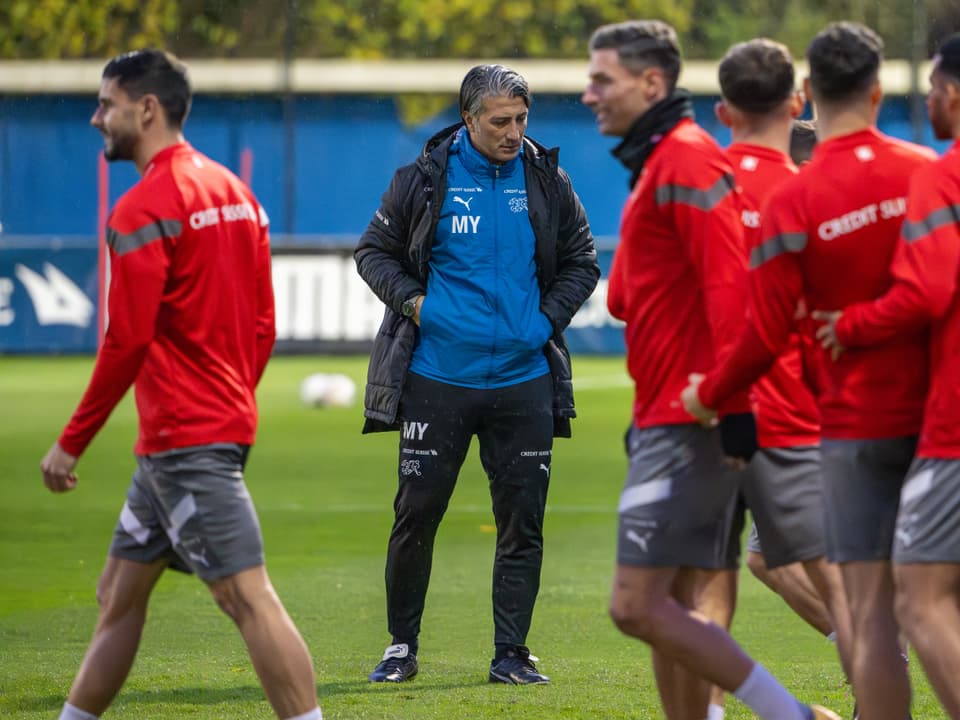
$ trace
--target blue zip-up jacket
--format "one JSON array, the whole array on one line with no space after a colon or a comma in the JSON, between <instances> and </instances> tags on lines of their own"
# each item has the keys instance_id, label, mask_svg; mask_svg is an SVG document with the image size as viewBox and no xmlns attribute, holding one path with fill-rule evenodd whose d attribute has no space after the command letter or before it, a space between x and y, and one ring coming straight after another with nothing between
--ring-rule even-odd
<instances>
[{"instance_id":1,"label":"blue zip-up jacket","mask_svg":"<svg viewBox=\"0 0 960 720\"><path fill-rule=\"evenodd\" d=\"M503 165L492 163L472 146L468 133L461 128L450 147L446 175L447 186L434 239L427 281L427 292L421 308L418 339L409 370L438 381L471 388L494 388L517 384L550 372L542 349L554 329L540 309L540 293L534 256L535 238L527 210L527 192L521 156Z\"/></svg>"},{"instance_id":2,"label":"blue zip-up jacket","mask_svg":"<svg viewBox=\"0 0 960 720\"><path fill-rule=\"evenodd\" d=\"M397 169L380 205L359 241L354 255L359 273L385 305L384 316L371 350L364 404L364 433L399 429L398 412L402 391L420 331L412 319L401 314L402 302L416 295L426 295L434 243L446 197L446 171L450 149L463 123L443 129L428 140L415 162ZM575 313L595 288L600 274L593 239L586 216L567 175L557 163L558 149L547 149L525 135L521 157L527 193L528 218L535 237L534 258L540 295L540 310L552 324L552 334L542 348L553 380L554 436L570 437L570 421L575 415L570 358L562 333Z\"/></svg>"}]
</instances>

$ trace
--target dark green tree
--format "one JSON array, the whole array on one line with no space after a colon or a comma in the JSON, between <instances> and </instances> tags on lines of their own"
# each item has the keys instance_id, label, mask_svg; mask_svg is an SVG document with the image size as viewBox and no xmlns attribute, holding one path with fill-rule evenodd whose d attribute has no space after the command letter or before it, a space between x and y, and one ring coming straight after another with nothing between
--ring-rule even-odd
<instances>
[{"instance_id":1,"label":"dark green tree","mask_svg":"<svg viewBox=\"0 0 960 720\"><path fill-rule=\"evenodd\" d=\"M874 29L884 38L886 58L910 58L912 46L912 28L915 0L696 0L693 22L688 37L688 55L693 57L720 58L732 43L759 36L771 37L786 44L797 57L802 57L809 41L819 30L831 21L850 20L863 23ZM927 5L956 5L950 0L931 0Z\"/></svg>"},{"instance_id":2,"label":"dark green tree","mask_svg":"<svg viewBox=\"0 0 960 720\"><path fill-rule=\"evenodd\" d=\"M563 58L584 57L587 39L594 28L601 24L633 17L659 17L675 25L681 33L690 27L693 0L596 0L589 2L570 0L320 0L303 0L302 16L306 24L300 32L301 50L306 55L322 57L382 58L464 57Z\"/></svg>"},{"instance_id":3,"label":"dark green tree","mask_svg":"<svg viewBox=\"0 0 960 720\"><path fill-rule=\"evenodd\" d=\"M928 49L949 32L960 30L960 6L956 0L122 0L3 0L0 4L0 58L100 58L145 45L164 46L185 57L284 57L290 26L293 52L300 57L372 59L469 58L585 58L587 38L596 26L633 17L659 17L671 23L680 31L686 58L718 58L734 42L762 35L783 41L800 57L813 34L830 20L849 19L865 22L884 36L888 57L911 57L913 13L919 2L926 8Z\"/></svg>"},{"instance_id":4,"label":"dark green tree","mask_svg":"<svg viewBox=\"0 0 960 720\"><path fill-rule=\"evenodd\" d=\"M184 55L206 55L221 56L236 54L241 45L241 32L246 31L252 39L260 37L254 28L234 27L229 18L244 17L246 9L268 4L254 0L6 0L0 4L0 58L10 59L27 58L62 59L111 56L134 48L147 46L164 47Z\"/></svg>"},{"instance_id":5,"label":"dark green tree","mask_svg":"<svg viewBox=\"0 0 960 720\"><path fill-rule=\"evenodd\" d=\"M177 28L178 14L175 0L8 0L0 5L0 58L74 58L116 53L139 45L160 44Z\"/></svg>"}]
</instances>

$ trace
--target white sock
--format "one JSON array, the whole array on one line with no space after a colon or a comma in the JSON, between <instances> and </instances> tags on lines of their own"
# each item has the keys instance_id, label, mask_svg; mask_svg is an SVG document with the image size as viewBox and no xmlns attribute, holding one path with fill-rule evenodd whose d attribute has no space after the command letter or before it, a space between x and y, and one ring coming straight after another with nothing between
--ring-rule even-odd
<instances>
[{"instance_id":1,"label":"white sock","mask_svg":"<svg viewBox=\"0 0 960 720\"><path fill-rule=\"evenodd\" d=\"M320 707L315 707L314 709L302 714L288 718L287 720L322 720L322 713Z\"/></svg>"},{"instance_id":2,"label":"white sock","mask_svg":"<svg viewBox=\"0 0 960 720\"><path fill-rule=\"evenodd\" d=\"M808 720L806 709L763 667L759 663L755 663L750 673L740 687L735 690L733 694L750 708L763 720Z\"/></svg>"},{"instance_id":3,"label":"white sock","mask_svg":"<svg viewBox=\"0 0 960 720\"><path fill-rule=\"evenodd\" d=\"M82 710L66 702L64 705L58 720L98 720L98 716L95 715Z\"/></svg>"},{"instance_id":4,"label":"white sock","mask_svg":"<svg viewBox=\"0 0 960 720\"><path fill-rule=\"evenodd\" d=\"M836 631L832 631L825 637L832 643L836 643Z\"/></svg>"},{"instance_id":5,"label":"white sock","mask_svg":"<svg viewBox=\"0 0 960 720\"><path fill-rule=\"evenodd\" d=\"M725 714L725 706L712 703L709 705L706 720L724 720Z\"/></svg>"}]
</instances>

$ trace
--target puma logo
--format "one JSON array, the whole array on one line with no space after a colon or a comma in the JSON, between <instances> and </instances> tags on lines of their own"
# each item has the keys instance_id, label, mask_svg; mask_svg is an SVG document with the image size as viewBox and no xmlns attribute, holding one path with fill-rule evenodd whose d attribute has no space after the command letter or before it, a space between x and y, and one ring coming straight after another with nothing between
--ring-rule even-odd
<instances>
[{"instance_id":1,"label":"puma logo","mask_svg":"<svg viewBox=\"0 0 960 720\"><path fill-rule=\"evenodd\" d=\"M549 465L541 463L539 466L539 469L544 471L546 474L549 479L550 473L550 469Z\"/></svg>"},{"instance_id":2,"label":"puma logo","mask_svg":"<svg viewBox=\"0 0 960 720\"><path fill-rule=\"evenodd\" d=\"M191 560L197 563L201 564L209 569L210 565L206 557L206 551L202 549L200 553L196 553L188 550L188 555Z\"/></svg>"},{"instance_id":3,"label":"puma logo","mask_svg":"<svg viewBox=\"0 0 960 720\"><path fill-rule=\"evenodd\" d=\"M633 530L631 529L626 531L626 538L637 545L643 553L648 553L648 540L652 537L653 533L651 532L647 532L642 536Z\"/></svg>"},{"instance_id":4,"label":"puma logo","mask_svg":"<svg viewBox=\"0 0 960 720\"><path fill-rule=\"evenodd\" d=\"M467 212L470 212L470 204L474 198L472 197L467 200L465 200L458 196L454 196L453 202L462 204L466 208Z\"/></svg>"}]
</instances>

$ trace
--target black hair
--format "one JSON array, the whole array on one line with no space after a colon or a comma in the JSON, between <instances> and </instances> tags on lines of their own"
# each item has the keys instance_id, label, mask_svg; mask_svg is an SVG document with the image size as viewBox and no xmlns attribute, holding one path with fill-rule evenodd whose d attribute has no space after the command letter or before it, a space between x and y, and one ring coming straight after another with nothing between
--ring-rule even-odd
<instances>
[{"instance_id":1,"label":"black hair","mask_svg":"<svg viewBox=\"0 0 960 720\"><path fill-rule=\"evenodd\" d=\"M832 23L819 32L811 41L806 52L810 70L810 83L815 96L828 102L847 99L865 92L878 78L880 65L883 58L883 41L873 30L861 24L847 21Z\"/></svg>"},{"instance_id":2,"label":"black hair","mask_svg":"<svg viewBox=\"0 0 960 720\"><path fill-rule=\"evenodd\" d=\"M116 78L119 87L133 99L137 99L147 94L155 94L165 112L169 126L176 129L181 129L191 107L192 94L186 65L171 53L154 49L142 49L126 53L113 58L106 64L102 75L103 79Z\"/></svg>"},{"instance_id":3,"label":"black hair","mask_svg":"<svg viewBox=\"0 0 960 720\"><path fill-rule=\"evenodd\" d=\"M736 108L747 113L764 114L779 106L791 96L795 88L795 76L792 58L786 46L766 38L758 38L745 42L737 43L730 48L720 63L718 70L719 83L723 97Z\"/></svg>"},{"instance_id":4,"label":"black hair","mask_svg":"<svg viewBox=\"0 0 960 720\"><path fill-rule=\"evenodd\" d=\"M669 92L673 92L678 80L681 66L681 53L678 37L675 29L667 23L659 20L634 20L605 25L595 30L589 41L589 50L616 49L621 64L632 73L637 74L651 66L659 68L663 71L666 78Z\"/></svg>"},{"instance_id":5,"label":"black hair","mask_svg":"<svg viewBox=\"0 0 960 720\"><path fill-rule=\"evenodd\" d=\"M531 96L527 81L517 72L502 65L484 64L471 68L462 81L459 97L459 111L474 116L478 116L482 109L484 99L490 97L517 97L522 98L526 106L530 108Z\"/></svg>"},{"instance_id":6,"label":"black hair","mask_svg":"<svg viewBox=\"0 0 960 720\"><path fill-rule=\"evenodd\" d=\"M937 66L938 71L946 75L954 82L960 84L960 33L956 33L949 36L942 41L937 52L939 59Z\"/></svg>"}]
</instances>

